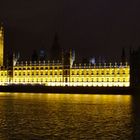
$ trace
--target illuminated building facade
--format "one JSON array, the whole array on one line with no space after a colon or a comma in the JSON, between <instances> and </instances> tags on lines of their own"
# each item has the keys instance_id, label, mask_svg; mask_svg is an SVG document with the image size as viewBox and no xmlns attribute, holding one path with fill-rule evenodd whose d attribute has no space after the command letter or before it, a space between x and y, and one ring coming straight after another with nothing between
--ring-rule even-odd
<instances>
[{"instance_id":1,"label":"illuminated building facade","mask_svg":"<svg viewBox=\"0 0 140 140\"><path fill-rule=\"evenodd\" d=\"M2 55L0 59L1 64L0 75L0 85L17 84L29 84L33 85L40 84L47 86L98 86L103 87L101 86L108 87L106 86L113 87L111 86L128 87L130 84L130 68L128 64L124 64L120 63L119 66L117 63L113 64L109 63L110 64L103 63L105 64L74 64L73 62L75 58L75 54L73 55L71 50L70 52L64 53L62 55L62 60L58 61L31 61L19 62L15 59L14 55L11 65L7 66L6 67L2 65L3 63L3 57ZM3 56L2 50L3 52L3 47L2 43L0 45L0 52ZM2 30L3 30L1 27L1 34L0 36L3 36ZM3 37L1 37L1 43L2 41L3 43Z\"/></svg>"}]
</instances>

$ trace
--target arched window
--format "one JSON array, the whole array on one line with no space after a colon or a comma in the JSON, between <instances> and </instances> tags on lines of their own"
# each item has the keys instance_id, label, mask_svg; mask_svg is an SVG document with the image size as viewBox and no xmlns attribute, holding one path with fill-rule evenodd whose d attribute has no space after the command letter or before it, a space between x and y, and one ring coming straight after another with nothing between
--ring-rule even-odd
<instances>
[{"instance_id":1,"label":"arched window","mask_svg":"<svg viewBox=\"0 0 140 140\"><path fill-rule=\"evenodd\" d=\"M109 78L107 78L107 82L109 82Z\"/></svg>"}]
</instances>

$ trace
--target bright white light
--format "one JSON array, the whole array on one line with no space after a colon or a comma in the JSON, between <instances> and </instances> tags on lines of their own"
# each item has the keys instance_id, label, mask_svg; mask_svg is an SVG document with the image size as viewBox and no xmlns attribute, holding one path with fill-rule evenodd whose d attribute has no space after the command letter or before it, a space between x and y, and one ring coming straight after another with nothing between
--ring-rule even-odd
<instances>
[{"instance_id":1,"label":"bright white light","mask_svg":"<svg viewBox=\"0 0 140 140\"><path fill-rule=\"evenodd\" d=\"M95 58L91 58L90 61L91 64L95 64Z\"/></svg>"}]
</instances>

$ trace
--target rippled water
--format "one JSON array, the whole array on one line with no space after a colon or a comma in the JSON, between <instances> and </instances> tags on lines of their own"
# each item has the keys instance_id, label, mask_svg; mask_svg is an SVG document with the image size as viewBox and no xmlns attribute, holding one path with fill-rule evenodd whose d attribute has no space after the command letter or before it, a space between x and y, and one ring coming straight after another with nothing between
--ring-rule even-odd
<instances>
[{"instance_id":1,"label":"rippled water","mask_svg":"<svg viewBox=\"0 0 140 140\"><path fill-rule=\"evenodd\" d=\"M18 93L0 93L0 140L63 140L86 140L90 139L105 140L120 140L118 139L125 140L140 139L140 97L135 97L128 95L98 95L62 94L40 94Z\"/></svg>"}]
</instances>

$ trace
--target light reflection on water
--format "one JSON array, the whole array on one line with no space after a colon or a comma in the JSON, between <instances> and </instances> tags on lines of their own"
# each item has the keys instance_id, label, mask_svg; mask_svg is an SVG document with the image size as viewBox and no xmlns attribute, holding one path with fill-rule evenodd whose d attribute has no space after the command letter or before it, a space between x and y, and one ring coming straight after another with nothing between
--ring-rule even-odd
<instances>
[{"instance_id":1,"label":"light reflection on water","mask_svg":"<svg viewBox=\"0 0 140 140\"><path fill-rule=\"evenodd\" d=\"M73 140L86 139L123 139L139 139L140 118L139 111L140 103L139 97L135 98L130 95L92 95L70 94L50 94L16 93L0 93L0 140L15 139L24 140L32 139L37 140L44 139L63 140L75 139Z\"/></svg>"}]
</instances>

